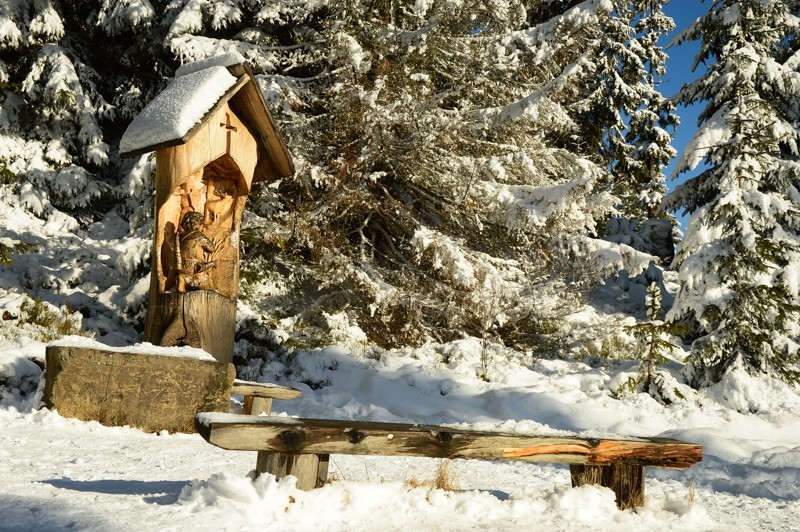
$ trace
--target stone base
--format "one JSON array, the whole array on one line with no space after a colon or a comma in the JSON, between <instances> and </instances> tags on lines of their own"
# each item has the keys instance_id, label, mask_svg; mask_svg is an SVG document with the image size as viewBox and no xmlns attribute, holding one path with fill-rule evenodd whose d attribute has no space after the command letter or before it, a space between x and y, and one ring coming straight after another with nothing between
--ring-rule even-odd
<instances>
[{"instance_id":1,"label":"stone base","mask_svg":"<svg viewBox=\"0 0 800 532\"><path fill-rule=\"evenodd\" d=\"M235 376L234 365L193 357L160 355L51 344L46 350L46 358L44 403L47 407L57 409L61 415L86 421L95 420L109 426L129 425L147 432L194 432L194 417L196 413L209 411L228 412L231 386Z\"/></svg>"}]
</instances>

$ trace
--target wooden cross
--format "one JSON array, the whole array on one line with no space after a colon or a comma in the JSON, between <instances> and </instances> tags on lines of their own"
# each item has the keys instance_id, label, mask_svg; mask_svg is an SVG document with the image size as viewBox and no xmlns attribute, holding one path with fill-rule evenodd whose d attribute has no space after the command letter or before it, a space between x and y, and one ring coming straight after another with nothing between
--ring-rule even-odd
<instances>
[{"instance_id":1,"label":"wooden cross","mask_svg":"<svg viewBox=\"0 0 800 532\"><path fill-rule=\"evenodd\" d=\"M231 136L232 132L237 132L237 127L231 125L230 120L230 113L225 113L226 118L224 123L219 123L220 127L224 127L227 131L226 146L226 152L230 154L231 142Z\"/></svg>"}]
</instances>

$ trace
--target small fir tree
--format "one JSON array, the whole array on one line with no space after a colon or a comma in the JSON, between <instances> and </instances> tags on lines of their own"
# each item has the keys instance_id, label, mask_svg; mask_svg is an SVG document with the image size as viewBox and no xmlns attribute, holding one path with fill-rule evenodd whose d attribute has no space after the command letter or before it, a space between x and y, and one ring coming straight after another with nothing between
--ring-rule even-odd
<instances>
[{"instance_id":1,"label":"small fir tree","mask_svg":"<svg viewBox=\"0 0 800 532\"><path fill-rule=\"evenodd\" d=\"M661 303L662 299L661 288L655 283L651 283L647 289L646 302L648 320L628 328L629 332L639 341L644 353L639 366L639 377L628 383L629 387L641 390L662 401L673 395L665 391L665 375L658 368L669 360L667 355L677 349L676 345L672 343L671 338L680 332L681 326L676 324L663 321Z\"/></svg>"}]
</instances>

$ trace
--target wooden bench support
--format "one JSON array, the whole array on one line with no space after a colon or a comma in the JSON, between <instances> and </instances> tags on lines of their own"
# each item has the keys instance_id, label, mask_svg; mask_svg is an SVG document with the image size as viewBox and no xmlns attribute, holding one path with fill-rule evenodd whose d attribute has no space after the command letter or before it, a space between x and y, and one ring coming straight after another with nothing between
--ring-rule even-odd
<instances>
[{"instance_id":1,"label":"wooden bench support","mask_svg":"<svg viewBox=\"0 0 800 532\"><path fill-rule=\"evenodd\" d=\"M245 395L243 402L242 413L246 415L259 415L263 414L268 415L271 413L272 402L272 398L264 398Z\"/></svg>"},{"instance_id":2,"label":"wooden bench support","mask_svg":"<svg viewBox=\"0 0 800 532\"><path fill-rule=\"evenodd\" d=\"M279 479L289 475L294 475L298 480L296 485L297 489L308 490L322 486L327 481L329 461L329 454L305 454L275 453L265 451L259 451L257 457L256 474L269 473Z\"/></svg>"},{"instance_id":3,"label":"wooden bench support","mask_svg":"<svg viewBox=\"0 0 800 532\"><path fill-rule=\"evenodd\" d=\"M302 396L302 392L293 388L265 383L260 383L235 379L231 388L231 394L242 395L244 399L243 410L243 414L251 414L258 415L262 412L269 415L271 411L272 399L289 400Z\"/></svg>"},{"instance_id":4,"label":"wooden bench support","mask_svg":"<svg viewBox=\"0 0 800 532\"><path fill-rule=\"evenodd\" d=\"M591 485L598 485L610 488L615 492L617 504L620 509L625 509L639 507L644 504L645 496L645 466L620 462L607 466L596 466L576 464L570 465L570 473L572 486Z\"/></svg>"},{"instance_id":5,"label":"wooden bench support","mask_svg":"<svg viewBox=\"0 0 800 532\"><path fill-rule=\"evenodd\" d=\"M617 496L617 503L620 508L642 506L644 498L644 466L685 469L702 460L702 446L670 439L653 438L621 440L551 436L535 436L456 429L441 426L233 415L216 413L203 413L196 416L196 431L209 442L224 449L293 454L289 459L268 459L259 457L259 462L282 472L278 477L298 471L303 455L352 454L357 455L410 456L559 463L570 464L573 485L596 484L612 488ZM314 481L306 481L305 486L319 485L326 475L319 466Z\"/></svg>"},{"instance_id":6,"label":"wooden bench support","mask_svg":"<svg viewBox=\"0 0 800 532\"><path fill-rule=\"evenodd\" d=\"M297 455L286 453L276 453L265 451L258 451L255 471L257 476L263 473L269 473L281 478L291 474L298 478L297 487L304 490L309 490L323 485L327 478L328 473L329 455ZM271 414L272 399L289 400L302 396L302 392L296 389L273 384L245 381L236 379L230 393L242 395L244 400L242 411L243 415L252 415Z\"/></svg>"}]
</instances>

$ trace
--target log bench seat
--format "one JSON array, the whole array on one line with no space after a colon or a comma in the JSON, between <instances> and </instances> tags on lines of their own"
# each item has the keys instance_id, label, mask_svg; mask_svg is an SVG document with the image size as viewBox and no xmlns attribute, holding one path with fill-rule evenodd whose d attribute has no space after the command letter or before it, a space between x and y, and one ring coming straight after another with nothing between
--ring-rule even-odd
<instances>
[{"instance_id":1,"label":"log bench seat","mask_svg":"<svg viewBox=\"0 0 800 532\"><path fill-rule=\"evenodd\" d=\"M239 415L218 413L199 413L195 419L196 430L208 442L223 449L259 451L259 454L298 458L317 455L320 459L318 471L311 471L312 480L301 489L308 489L322 485L327 478L328 454L407 456L536 462L569 464L573 485L596 484L614 489L620 509L641 506L644 500L644 467L686 469L702 460L702 446L670 439L655 438L606 439L554 436L536 436L457 429L443 426ZM284 469L283 474L297 474L290 468ZM257 474L268 470L256 467Z\"/></svg>"}]
</instances>

